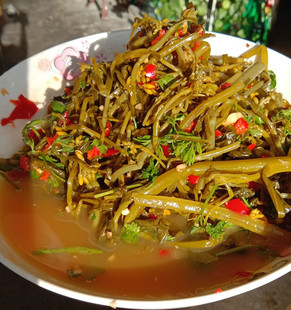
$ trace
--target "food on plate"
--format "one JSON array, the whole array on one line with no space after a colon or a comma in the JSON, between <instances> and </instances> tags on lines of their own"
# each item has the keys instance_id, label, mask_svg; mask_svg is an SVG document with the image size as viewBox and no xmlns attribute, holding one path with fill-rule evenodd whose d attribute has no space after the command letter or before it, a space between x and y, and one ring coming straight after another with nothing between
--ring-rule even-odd
<instances>
[{"instance_id":1,"label":"food on plate","mask_svg":"<svg viewBox=\"0 0 291 310\"><path fill-rule=\"evenodd\" d=\"M198 24L195 10L189 6L183 13L179 21L157 21L150 17L136 18L126 51L117 55L112 62L98 63L92 57L92 64L81 64L81 73L72 86L65 89L64 93L51 101L46 118L30 121L23 130L23 137L26 147L10 159L22 168L15 169L29 173L31 182L43 191L51 190L53 194L65 199L64 212L83 222L92 233L94 247L84 247L80 244L69 244L62 248L36 248L34 255L64 253L101 253L113 250L120 244L141 244L166 251L180 249L183 256L206 262L212 262L226 255L255 248L259 251L264 247L282 256L289 254L291 238L290 226L291 220L290 204L291 194L288 184L291 170L291 121L291 106L276 89L276 76L268 67L267 49L263 46L256 46L235 57L225 54L218 56L211 55L211 47L206 39L214 35L204 31L204 24ZM6 174L8 181L11 171Z\"/></svg>"}]
</instances>

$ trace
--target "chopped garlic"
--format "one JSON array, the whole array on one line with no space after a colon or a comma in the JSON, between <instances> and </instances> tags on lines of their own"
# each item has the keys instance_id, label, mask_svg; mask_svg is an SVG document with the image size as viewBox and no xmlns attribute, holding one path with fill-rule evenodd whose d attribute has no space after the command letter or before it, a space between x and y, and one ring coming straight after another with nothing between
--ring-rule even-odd
<instances>
[{"instance_id":1,"label":"chopped garlic","mask_svg":"<svg viewBox=\"0 0 291 310\"><path fill-rule=\"evenodd\" d=\"M231 113L227 118L222 124L222 125L227 126L235 123L238 119L243 118L243 114L240 112L234 112L236 113Z\"/></svg>"}]
</instances>

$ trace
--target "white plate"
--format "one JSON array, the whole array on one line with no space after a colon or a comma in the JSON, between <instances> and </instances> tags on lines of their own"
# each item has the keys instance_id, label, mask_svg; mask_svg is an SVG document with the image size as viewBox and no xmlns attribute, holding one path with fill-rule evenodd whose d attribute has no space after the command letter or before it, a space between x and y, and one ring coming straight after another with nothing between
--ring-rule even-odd
<instances>
[{"instance_id":1,"label":"white plate","mask_svg":"<svg viewBox=\"0 0 291 310\"><path fill-rule=\"evenodd\" d=\"M47 112L45 107L54 96L62 94L65 86L72 83L73 79L78 75L78 62L89 62L90 57L95 57L97 61L113 60L115 54L125 50L125 45L130 35L130 31L118 31L109 33L103 33L74 40L54 47L40 53L24 61L8 71L0 77L0 100L1 104L0 119L8 117L15 107L9 100L16 100L20 94L35 102L40 109L32 118L36 119L41 117ZM4 239L0 232L0 262L22 277L42 287L59 294L80 300L106 306L115 306L119 308L144 309L167 309L194 306L213 302L241 294L259 287L272 281L291 271L291 256L277 259L263 269L257 271L256 279L242 285L225 290L218 294L210 294L191 298L181 299L153 301L147 300L131 300L100 297L82 289L78 289L44 274L19 257ZM291 60L287 57L269 49L269 69L274 71L277 76L277 88L287 100L291 101ZM21 131L28 120L15 120L14 127L10 124L0 127L0 157L9 157L23 146ZM209 39L213 55L226 54L237 56L255 44L235 37L217 34L215 38Z\"/></svg>"}]
</instances>

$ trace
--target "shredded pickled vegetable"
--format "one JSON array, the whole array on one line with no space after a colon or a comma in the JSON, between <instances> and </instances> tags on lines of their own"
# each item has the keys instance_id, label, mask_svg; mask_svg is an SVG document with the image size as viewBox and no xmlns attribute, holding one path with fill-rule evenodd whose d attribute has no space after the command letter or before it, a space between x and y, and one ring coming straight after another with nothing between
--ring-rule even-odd
<instances>
[{"instance_id":1,"label":"shredded pickled vegetable","mask_svg":"<svg viewBox=\"0 0 291 310\"><path fill-rule=\"evenodd\" d=\"M142 19L136 18L126 52L117 55L112 62L98 63L92 57L92 65L81 64L81 73L73 85L63 96L54 98L49 107L47 118L31 122L23 130L24 140L29 148L20 154L28 158L31 177L49 183L57 193L64 194L66 198L66 211L77 217L85 213L96 231L96 239L117 242L125 235L186 248L210 248L224 241L220 234L213 234L214 228L222 221L274 240L290 244L291 234L285 229L284 222L290 215L290 204L291 194L281 180L290 179L291 165L290 149L291 141L291 106L275 89L271 89L273 74L268 71L267 49L263 46L257 46L237 57L227 55L211 56L211 46L205 39L213 35L205 32L203 24L198 24L195 10L189 6L183 13L179 21L158 21L146 16ZM173 223L177 218L185 224L178 226ZM240 212L243 203L245 212Z\"/></svg>"}]
</instances>

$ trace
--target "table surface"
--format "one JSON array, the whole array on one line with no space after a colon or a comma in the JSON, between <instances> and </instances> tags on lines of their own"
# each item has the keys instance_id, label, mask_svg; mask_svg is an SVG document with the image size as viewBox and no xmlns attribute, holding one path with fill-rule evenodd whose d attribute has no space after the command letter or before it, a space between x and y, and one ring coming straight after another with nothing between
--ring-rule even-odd
<instances>
[{"instance_id":1,"label":"table surface","mask_svg":"<svg viewBox=\"0 0 291 310\"><path fill-rule=\"evenodd\" d=\"M137 7L131 6L127 9L121 6L114 0L109 0L109 15L106 21L101 19L101 0L87 6L86 0L72 0L68 1L58 0L10 0L12 1L2 0L3 8L13 13L13 5L18 11L17 15L8 17L4 14L0 19L0 40L1 44L0 67L0 72L4 72L22 60L40 51L55 45L77 38L105 31L125 29L129 29L132 25L133 17L139 14ZM104 309L108 307L98 306L61 296L30 283L0 264L0 309L28 309L32 310L37 309L79 309ZM247 309L291 310L291 273L277 280L253 291L212 304L188 308L200 310L223 309L234 309L238 310ZM278 15L272 29L269 46L274 49L290 57L291 53L291 21L290 17L291 1L287 0L280 0Z\"/></svg>"}]
</instances>

